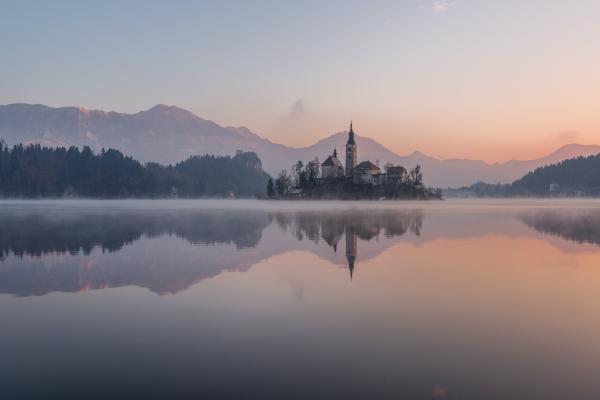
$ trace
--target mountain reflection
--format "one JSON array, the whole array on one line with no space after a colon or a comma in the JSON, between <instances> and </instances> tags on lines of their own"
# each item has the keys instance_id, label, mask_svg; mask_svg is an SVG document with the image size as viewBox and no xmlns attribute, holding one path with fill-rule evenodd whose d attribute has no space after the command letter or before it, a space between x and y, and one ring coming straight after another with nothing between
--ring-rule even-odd
<instances>
[{"instance_id":1,"label":"mountain reflection","mask_svg":"<svg viewBox=\"0 0 600 400\"><path fill-rule=\"evenodd\" d=\"M270 212L258 210L151 210L73 211L63 210L58 213L21 212L0 214L0 293L8 293L20 296L41 295L55 291L66 292L133 285L147 288L159 294L176 293L203 279L213 277L227 270L244 271L261 260L286 251L300 249L304 238L318 245L315 251L324 246L336 252L340 243L344 243L347 266L351 275L360 256L358 240L367 241L382 237L388 239L411 232L418 236L422 230L423 217L421 212L384 210L331 212ZM275 232L272 239L263 242L263 232L268 226ZM190 248L188 244L201 244Z\"/></svg>"},{"instance_id":2,"label":"mountain reflection","mask_svg":"<svg viewBox=\"0 0 600 400\"><path fill-rule=\"evenodd\" d=\"M600 246L600 210L591 209L585 210L541 210L521 215L521 219L525 224L539 232L556 236L579 243L588 243Z\"/></svg>"},{"instance_id":3,"label":"mountain reflection","mask_svg":"<svg viewBox=\"0 0 600 400\"><path fill-rule=\"evenodd\" d=\"M580 243L589 243L600 246L600 209L537 209L511 214L460 212L428 212L428 225L424 228L425 214L420 210L394 209L348 209L337 211L291 211L192 209L156 209L91 208L70 209L62 206L50 212L23 208L15 210L0 209L0 292L21 296L42 295L55 291L64 292L127 286L144 287L158 294L178 293L202 280L214 277L226 271L244 272L262 260L293 250L309 251L335 265L345 265L352 280L360 263L376 256L390 247L402 236L404 241L421 243L440 238L479 237L488 233L522 234L523 225L514 218L540 233L552 235Z\"/></svg>"}]
</instances>

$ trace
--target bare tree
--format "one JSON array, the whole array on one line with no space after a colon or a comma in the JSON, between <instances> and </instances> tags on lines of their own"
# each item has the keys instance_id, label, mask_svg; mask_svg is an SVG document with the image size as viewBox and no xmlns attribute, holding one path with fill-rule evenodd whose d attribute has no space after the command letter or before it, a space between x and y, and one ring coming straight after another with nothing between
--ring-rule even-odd
<instances>
[{"instance_id":1,"label":"bare tree","mask_svg":"<svg viewBox=\"0 0 600 400\"><path fill-rule=\"evenodd\" d=\"M420 165L418 163L414 168L409 171L409 180L414 187L417 187L422 186L423 182L423 176Z\"/></svg>"},{"instance_id":2,"label":"bare tree","mask_svg":"<svg viewBox=\"0 0 600 400\"><path fill-rule=\"evenodd\" d=\"M294 182L294 186L298 187L302 186L302 174L304 166L303 162L299 159L290 169L291 174L292 172Z\"/></svg>"},{"instance_id":3,"label":"bare tree","mask_svg":"<svg viewBox=\"0 0 600 400\"><path fill-rule=\"evenodd\" d=\"M280 196L283 196L287 194L291 188L292 180L287 170L282 170L279 174L276 180L276 185L277 191Z\"/></svg>"},{"instance_id":4,"label":"bare tree","mask_svg":"<svg viewBox=\"0 0 600 400\"><path fill-rule=\"evenodd\" d=\"M316 179L320 176L320 162L317 156L315 159L308 162L305 167L305 171L307 175L310 182L314 183Z\"/></svg>"}]
</instances>

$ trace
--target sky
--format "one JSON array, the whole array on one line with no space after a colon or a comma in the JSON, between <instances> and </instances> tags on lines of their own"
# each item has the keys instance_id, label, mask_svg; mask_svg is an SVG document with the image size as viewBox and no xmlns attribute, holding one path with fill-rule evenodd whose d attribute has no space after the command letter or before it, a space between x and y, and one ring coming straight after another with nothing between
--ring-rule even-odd
<instances>
[{"instance_id":1,"label":"sky","mask_svg":"<svg viewBox=\"0 0 600 400\"><path fill-rule=\"evenodd\" d=\"M302 147L347 128L351 119L358 134L371 137L401 155L417 150L439 158L475 158L491 162L540 157L566 143L600 144L600 2L595 0L554 1L444 0L368 1L159 1L54 1L0 0L0 104L22 102L61 106L75 106L132 113L160 104L176 105L225 126L246 126L272 141Z\"/></svg>"}]
</instances>

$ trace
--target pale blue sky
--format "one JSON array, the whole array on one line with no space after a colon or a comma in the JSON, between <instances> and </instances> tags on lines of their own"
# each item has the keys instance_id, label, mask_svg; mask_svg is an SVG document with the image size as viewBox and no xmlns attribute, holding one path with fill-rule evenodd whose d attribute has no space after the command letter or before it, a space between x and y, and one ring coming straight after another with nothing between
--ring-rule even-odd
<instances>
[{"instance_id":1,"label":"pale blue sky","mask_svg":"<svg viewBox=\"0 0 600 400\"><path fill-rule=\"evenodd\" d=\"M71 105L134 113L160 103L177 105L224 125L244 125L273 140L301 146L345 128L350 118L354 119L358 132L379 140L401 154L418 149L439 157L477 157L493 160L534 157L568 140L600 144L600 50L600 1L440 1L412 0L387 2L365 1L240 2L60 1L0 1L0 103L27 102L56 106Z\"/></svg>"}]
</instances>

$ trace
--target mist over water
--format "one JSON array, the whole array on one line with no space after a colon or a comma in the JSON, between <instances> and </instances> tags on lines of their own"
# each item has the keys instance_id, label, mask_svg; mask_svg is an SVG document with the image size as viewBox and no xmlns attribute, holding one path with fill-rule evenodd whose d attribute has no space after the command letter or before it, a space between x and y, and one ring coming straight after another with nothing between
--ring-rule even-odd
<instances>
[{"instance_id":1,"label":"mist over water","mask_svg":"<svg viewBox=\"0 0 600 400\"><path fill-rule=\"evenodd\" d=\"M600 396L600 385L595 377L600 359L598 297L600 280L600 202L584 200L537 200L394 202L174 201L0 201L0 313L3 317L0 390L6 398L95 396L100 397L216 397L473 398L504 399L595 398Z\"/></svg>"}]
</instances>

